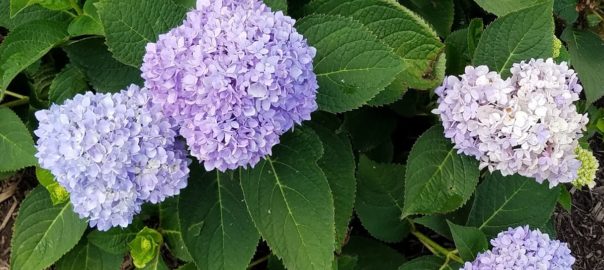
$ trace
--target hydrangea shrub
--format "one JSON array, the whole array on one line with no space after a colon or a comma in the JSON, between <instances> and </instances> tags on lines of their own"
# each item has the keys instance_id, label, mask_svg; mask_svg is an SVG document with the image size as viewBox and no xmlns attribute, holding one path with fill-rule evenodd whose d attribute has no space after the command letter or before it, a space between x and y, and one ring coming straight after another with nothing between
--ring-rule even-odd
<instances>
[{"instance_id":1,"label":"hydrangea shrub","mask_svg":"<svg viewBox=\"0 0 604 270\"><path fill-rule=\"evenodd\" d=\"M506 5L487 1L447 1L337 0L116 0L44 1L0 0L0 179L36 175L39 184L21 204L11 240L11 270L84 269L93 265L109 269L318 269L458 269L462 270L513 269L570 270L580 257L552 231L552 216L558 202L568 205L567 189L595 188L599 168L598 153L589 147L601 143L604 111L597 102L604 94L598 67L604 63L603 39L588 29L589 10L563 8L553 1L509 1ZM419 242L425 249L405 248Z\"/></svg>"}]
</instances>

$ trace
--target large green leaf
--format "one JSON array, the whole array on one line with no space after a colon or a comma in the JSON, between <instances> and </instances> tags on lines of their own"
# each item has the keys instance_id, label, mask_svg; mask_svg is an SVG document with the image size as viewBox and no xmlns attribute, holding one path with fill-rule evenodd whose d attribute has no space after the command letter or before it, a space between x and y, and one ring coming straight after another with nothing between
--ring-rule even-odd
<instances>
[{"instance_id":1,"label":"large green leaf","mask_svg":"<svg viewBox=\"0 0 604 270\"><path fill-rule=\"evenodd\" d=\"M90 39L84 39L76 42L64 48L73 64L82 70L86 75L94 89L100 92L115 92L120 90L131 84L142 84L139 69L125 65L115 60L107 49L102 38L94 38Z\"/></svg>"},{"instance_id":2,"label":"large green leaf","mask_svg":"<svg viewBox=\"0 0 604 270\"><path fill-rule=\"evenodd\" d=\"M268 6L274 11L282 11L285 13L287 13L287 9L288 5L287 0L264 0L264 3Z\"/></svg>"},{"instance_id":3,"label":"large green leaf","mask_svg":"<svg viewBox=\"0 0 604 270\"><path fill-rule=\"evenodd\" d=\"M578 17L578 13L577 8L578 0L554 0L554 14L566 21L567 26L572 24L576 21Z\"/></svg>"},{"instance_id":4,"label":"large green leaf","mask_svg":"<svg viewBox=\"0 0 604 270\"><path fill-rule=\"evenodd\" d=\"M134 239L139 231L144 227L142 223L135 219L135 221L126 228L116 227L111 229L107 231L97 231L97 230L90 232L87 236L88 242L98 247L106 252L114 254L123 254L128 251L128 243Z\"/></svg>"},{"instance_id":5,"label":"large green leaf","mask_svg":"<svg viewBox=\"0 0 604 270\"><path fill-rule=\"evenodd\" d=\"M26 8L20 12L15 16L11 18L10 13L10 0L0 0L0 26L4 27L11 30L23 24L36 20L47 20L59 22L67 23L73 18L66 13L62 12L49 10L37 5Z\"/></svg>"},{"instance_id":6,"label":"large green leaf","mask_svg":"<svg viewBox=\"0 0 604 270\"><path fill-rule=\"evenodd\" d=\"M563 32L562 37L567 43L573 66L577 72L585 91L586 98L588 103L594 102L604 96L604 85L602 82L602 70L604 70L604 42L601 37L591 31L572 29L568 28Z\"/></svg>"},{"instance_id":7,"label":"large green leaf","mask_svg":"<svg viewBox=\"0 0 604 270\"><path fill-rule=\"evenodd\" d=\"M32 5L39 4L44 7L51 10L65 10L70 9L71 5L70 4L70 0L10 0L10 10L11 18L15 16L22 11L28 7Z\"/></svg>"},{"instance_id":8,"label":"large green leaf","mask_svg":"<svg viewBox=\"0 0 604 270\"><path fill-rule=\"evenodd\" d=\"M503 177L499 172L495 172L487 177L477 188L476 195L468 220L467 225L476 227L482 231L489 237L493 236L509 227L513 227L523 225L529 225L532 227L540 227L550 218L558 198L560 191L558 187L549 189L547 184L538 184L535 180L517 175Z\"/></svg>"},{"instance_id":9,"label":"large green leaf","mask_svg":"<svg viewBox=\"0 0 604 270\"><path fill-rule=\"evenodd\" d=\"M402 71L398 76L392 87L399 89L400 93L399 99L406 87L420 89L429 89L434 87L442 81L444 69L440 74L435 74L438 59L444 51L444 47L437 35L425 21L407 8L391 0L356 0L344 1L314 0L309 6L308 10L314 13L346 16L361 22L365 28L372 32L377 38L393 50L402 62ZM397 101L394 99L389 102Z\"/></svg>"},{"instance_id":10,"label":"large green leaf","mask_svg":"<svg viewBox=\"0 0 604 270\"><path fill-rule=\"evenodd\" d=\"M49 99L50 103L61 104L66 100L70 99L79 93L83 93L88 89L88 85L86 81L86 76L80 69L73 65L69 64L54 78L50 86L49 95Z\"/></svg>"},{"instance_id":11,"label":"large green leaf","mask_svg":"<svg viewBox=\"0 0 604 270\"><path fill-rule=\"evenodd\" d=\"M15 171L29 166L33 166L37 164L37 160L34 155L36 151L32 137L26 127L16 114L11 109L3 107L0 107L0 136L0 165L0 172Z\"/></svg>"},{"instance_id":12,"label":"large green leaf","mask_svg":"<svg viewBox=\"0 0 604 270\"><path fill-rule=\"evenodd\" d=\"M254 255L259 238L258 233L246 209L237 173L233 172L224 173L214 171L202 173L198 176L191 177L188 188L183 191L179 198L178 209L182 236L189 252L198 268L211 270L216 269L245 269ZM199 172L203 171L199 166L195 166L193 170Z\"/></svg>"},{"instance_id":13,"label":"large green leaf","mask_svg":"<svg viewBox=\"0 0 604 270\"><path fill-rule=\"evenodd\" d=\"M417 13L429 23L441 37L447 37L450 33L454 18L454 0L448 0L426 1L424 0L399 0L400 3Z\"/></svg>"},{"instance_id":14,"label":"large green leaf","mask_svg":"<svg viewBox=\"0 0 604 270\"><path fill-rule=\"evenodd\" d=\"M179 196L167 198L159 206L160 226L161 232L170 250L171 254L180 259L189 262L193 260L185 245L183 238L182 239L181 226L178 209L179 203Z\"/></svg>"},{"instance_id":15,"label":"large green leaf","mask_svg":"<svg viewBox=\"0 0 604 270\"><path fill-rule=\"evenodd\" d=\"M323 149L320 139L310 128L297 128L294 132L288 133L281 137L281 143L273 148L273 156L259 162L254 168L241 171L241 184L248 210L263 238L267 242L274 254L282 259L287 268L294 269L328 269L332 266L335 237L334 214L334 203L326 177L317 164L323 153Z\"/></svg>"},{"instance_id":16,"label":"large green leaf","mask_svg":"<svg viewBox=\"0 0 604 270\"><path fill-rule=\"evenodd\" d=\"M373 239L356 236L351 236L348 244L343 249L343 254L350 255L357 257L357 264L355 270L396 270L405 260L404 256L388 246L380 242Z\"/></svg>"},{"instance_id":17,"label":"large green leaf","mask_svg":"<svg viewBox=\"0 0 604 270\"><path fill-rule=\"evenodd\" d=\"M458 153L449 140L445 138L442 126L438 125L431 128L418 138L409 155L405 179L405 194L403 216L414 214L421 214L444 213L452 211L463 205L470 197L475 189L479 177L478 160Z\"/></svg>"},{"instance_id":18,"label":"large green leaf","mask_svg":"<svg viewBox=\"0 0 604 270\"><path fill-rule=\"evenodd\" d=\"M19 73L39 59L54 47L68 39L68 35L65 29L65 25L54 21L39 20L26 23L21 25L10 32L0 46L0 96L14 78Z\"/></svg>"},{"instance_id":19,"label":"large green leaf","mask_svg":"<svg viewBox=\"0 0 604 270\"><path fill-rule=\"evenodd\" d=\"M448 222L448 224L456 246L462 259L466 261L472 261L476 257L478 253L482 252L488 249L489 245L486 237L483 232L478 229L474 227L469 227L463 226Z\"/></svg>"},{"instance_id":20,"label":"large green leaf","mask_svg":"<svg viewBox=\"0 0 604 270\"><path fill-rule=\"evenodd\" d=\"M358 181L357 194L358 197L355 206L356 212L362 223L372 236L386 242L398 242L404 238L409 232L409 223L400 219L402 214L404 195L404 186L405 166L396 164L380 164L370 160L366 156L361 156L359 160L359 165L357 177Z\"/></svg>"},{"instance_id":21,"label":"large green leaf","mask_svg":"<svg viewBox=\"0 0 604 270\"><path fill-rule=\"evenodd\" d=\"M55 266L57 270L112 270L119 269L123 261L123 255L119 255L108 253L93 245L84 238L77 246L59 260Z\"/></svg>"},{"instance_id":22,"label":"large green leaf","mask_svg":"<svg viewBox=\"0 0 604 270\"><path fill-rule=\"evenodd\" d=\"M423 256L410 261L405 263L398 268L398 270L456 270L461 269L462 265L456 262L452 261L447 262L442 258L434 256Z\"/></svg>"},{"instance_id":23,"label":"large green leaf","mask_svg":"<svg viewBox=\"0 0 604 270\"><path fill-rule=\"evenodd\" d=\"M464 28L453 32L449 35L445 41L447 58L446 69L447 74L455 74L455 75L464 73L464 68L471 63L472 57L469 51L468 40L468 28Z\"/></svg>"},{"instance_id":24,"label":"large green leaf","mask_svg":"<svg viewBox=\"0 0 604 270\"><path fill-rule=\"evenodd\" d=\"M548 2L551 3L552 0L474 0L477 4L487 11L492 13L498 16L503 16L509 13L519 10L524 9L529 7Z\"/></svg>"},{"instance_id":25,"label":"large green leaf","mask_svg":"<svg viewBox=\"0 0 604 270\"><path fill-rule=\"evenodd\" d=\"M138 68L142 62L146 44L157 40L158 35L163 33L181 23L186 12L185 8L169 0L155 0L151 1L129 0L103 0L96 4L101 21L104 28L107 40L107 44L114 57L123 63Z\"/></svg>"},{"instance_id":26,"label":"large green leaf","mask_svg":"<svg viewBox=\"0 0 604 270\"><path fill-rule=\"evenodd\" d=\"M552 57L553 53L554 23L552 13L552 2L548 2L531 7L513 12L499 18L489 25L483 33L473 57L473 61L474 65L486 65L492 70L501 73L504 77L510 75L509 68L515 63L532 58L543 58Z\"/></svg>"},{"instance_id":27,"label":"large green leaf","mask_svg":"<svg viewBox=\"0 0 604 270\"><path fill-rule=\"evenodd\" d=\"M83 7L83 13L74 19L70 24L68 28L68 31L71 36L86 35L104 35L104 30L102 25L100 19L97 9L94 4L100 0L86 0L86 1Z\"/></svg>"},{"instance_id":28,"label":"large green leaf","mask_svg":"<svg viewBox=\"0 0 604 270\"><path fill-rule=\"evenodd\" d=\"M355 170L356 165L349 137L346 133L339 133L326 127L313 123L312 127L322 141L324 149L324 154L318 162L319 167L323 170L328 180L334 201L336 241L336 249L339 249L345 242L348 231L348 225L352 215L355 198L356 185Z\"/></svg>"},{"instance_id":29,"label":"large green leaf","mask_svg":"<svg viewBox=\"0 0 604 270\"><path fill-rule=\"evenodd\" d=\"M22 203L14 227L14 233L11 242L11 267L15 270L44 269L48 267L58 260L78 243L87 226L87 222L79 218L77 214L73 212L71 204L69 203L53 206L52 202L48 193L43 187L37 186L25 199Z\"/></svg>"},{"instance_id":30,"label":"large green leaf","mask_svg":"<svg viewBox=\"0 0 604 270\"><path fill-rule=\"evenodd\" d=\"M390 48L379 41L374 34L357 21L339 16L331 15L311 15L299 20L296 24L297 30L306 37L311 45L317 48L317 54L314 60L314 68L320 88L317 98L320 109L331 112L342 112L351 110L364 105L393 81L395 77L402 69L401 61Z\"/></svg>"}]
</instances>

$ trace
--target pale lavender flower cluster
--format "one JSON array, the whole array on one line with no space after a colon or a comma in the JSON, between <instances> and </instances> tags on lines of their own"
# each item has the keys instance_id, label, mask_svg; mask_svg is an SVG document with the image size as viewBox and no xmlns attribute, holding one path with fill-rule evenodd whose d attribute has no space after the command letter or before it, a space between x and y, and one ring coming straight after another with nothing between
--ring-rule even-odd
<instances>
[{"instance_id":1,"label":"pale lavender flower cluster","mask_svg":"<svg viewBox=\"0 0 604 270\"><path fill-rule=\"evenodd\" d=\"M36 112L36 117L40 123L35 133L38 137L36 155L41 167L50 170L57 180L69 193L74 209L81 217L89 220L89 225L103 231L115 226L127 227L144 202L159 203L167 197L175 195L187 184L190 160L187 159L184 144L177 141L175 128L168 119L164 117L158 106L150 106L150 95L146 89L133 85L117 94L94 94L90 92L77 95L71 100L67 100L63 105L52 105L49 109Z\"/></svg>"},{"instance_id":2,"label":"pale lavender flower cluster","mask_svg":"<svg viewBox=\"0 0 604 270\"><path fill-rule=\"evenodd\" d=\"M294 20L280 12L274 12L259 0L199 0L196 9L188 12L183 24L159 36L158 42L147 44L142 69L145 85L153 95L152 101L162 107L165 114L173 119L180 127L180 133L186 140L192 154L202 162L207 170L217 169L222 171L248 165L254 166L262 157L271 154L272 147L279 142L279 136L304 120L310 119L310 114L317 109L316 97L317 83L311 63L316 52L294 28Z\"/></svg>"},{"instance_id":3,"label":"pale lavender flower cluster","mask_svg":"<svg viewBox=\"0 0 604 270\"><path fill-rule=\"evenodd\" d=\"M438 107L433 112L440 115L445 132L445 136L451 139L458 151L479 158L481 168L487 167L491 171L500 170L504 176L516 173L524 176L533 177L540 183L547 179L551 187L561 183L568 183L575 179L581 163L576 157L575 149L588 121L587 115L578 114L573 102L578 100L582 87L578 84L575 72L564 62L557 64L551 59L544 60L540 59L516 64L510 69L512 76L504 81L498 73L490 71L486 66L467 67L461 78L450 76L446 78L442 86L438 87L435 92L439 96Z\"/></svg>"},{"instance_id":4,"label":"pale lavender flower cluster","mask_svg":"<svg viewBox=\"0 0 604 270\"><path fill-rule=\"evenodd\" d=\"M547 234L542 233L538 230L530 230L528 226L523 227L510 228L506 231L499 233L497 237L491 240L492 249L478 255L476 259L472 262L466 262L461 270L572 270L572 266L575 261L567 244L556 240L551 240Z\"/></svg>"}]
</instances>

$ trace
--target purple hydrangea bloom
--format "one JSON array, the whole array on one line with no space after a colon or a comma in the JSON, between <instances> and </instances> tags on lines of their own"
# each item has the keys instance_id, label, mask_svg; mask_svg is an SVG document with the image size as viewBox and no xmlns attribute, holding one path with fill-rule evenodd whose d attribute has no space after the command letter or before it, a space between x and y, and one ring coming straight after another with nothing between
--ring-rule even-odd
<instances>
[{"instance_id":1,"label":"purple hydrangea bloom","mask_svg":"<svg viewBox=\"0 0 604 270\"><path fill-rule=\"evenodd\" d=\"M528 226L523 227L510 228L506 231L499 233L497 237L491 240L492 249L478 255L476 259L472 262L466 262L464 266L459 270L572 270L572 266L575 261L567 244L556 240L551 240L547 234L542 233L538 230L530 230Z\"/></svg>"},{"instance_id":2,"label":"purple hydrangea bloom","mask_svg":"<svg viewBox=\"0 0 604 270\"><path fill-rule=\"evenodd\" d=\"M279 142L279 136L303 121L310 119L310 114L317 109L316 97L317 83L312 64L312 60L316 52L294 28L294 20L280 12L274 12L259 0L199 0L196 9L188 12L183 24L158 37L158 41L147 45L142 69L145 86L152 92L153 102L161 106L165 114L172 118L180 127L180 133L186 140L192 155L202 161L207 171L216 168L222 171L248 165L254 166L261 158L271 154L272 147Z\"/></svg>"},{"instance_id":3,"label":"purple hydrangea bloom","mask_svg":"<svg viewBox=\"0 0 604 270\"><path fill-rule=\"evenodd\" d=\"M83 218L87 218L91 226L97 226L99 230L106 230L115 226L125 227L130 224L134 215L139 212L144 202L156 203L163 201L166 197L176 195L187 183L190 160L187 159L184 144L176 141L176 132L173 124L163 116L159 107L151 105L149 92L132 84L128 89L116 94L94 94L90 92L77 95L71 100L67 100L63 105L52 105L49 109L36 112L36 117L40 123L35 133L38 137L36 155L41 167L50 170L57 180L70 194L70 198L76 212Z\"/></svg>"},{"instance_id":4,"label":"purple hydrangea bloom","mask_svg":"<svg viewBox=\"0 0 604 270\"><path fill-rule=\"evenodd\" d=\"M435 92L439 97L438 106L433 112L440 115L445 132L445 136L451 139L457 151L479 158L481 168L487 167L490 171L499 170L503 175L518 174L529 177L533 177L540 183L547 179L551 187L561 183L568 183L575 179L581 163L576 157L575 150L588 121L587 115L579 114L573 102L578 100L582 89L573 70L568 68L565 62L557 64L551 59L545 60L540 59L516 64L510 69L512 76L504 81L496 72L490 72L487 66L468 67L460 78L453 76L446 77L443 85L437 88Z\"/></svg>"}]
</instances>

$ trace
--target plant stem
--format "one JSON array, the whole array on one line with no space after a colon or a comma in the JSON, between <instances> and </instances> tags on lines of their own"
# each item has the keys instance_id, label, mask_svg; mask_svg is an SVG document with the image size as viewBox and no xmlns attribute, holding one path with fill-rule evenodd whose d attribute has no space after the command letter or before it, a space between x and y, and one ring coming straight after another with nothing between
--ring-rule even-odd
<instances>
[{"instance_id":1,"label":"plant stem","mask_svg":"<svg viewBox=\"0 0 604 270\"><path fill-rule=\"evenodd\" d=\"M77 2L77 0L71 0L70 2L71 6L76 12L78 15L82 15L83 13L82 9L80 7Z\"/></svg>"},{"instance_id":2,"label":"plant stem","mask_svg":"<svg viewBox=\"0 0 604 270\"><path fill-rule=\"evenodd\" d=\"M5 94L15 97L19 99L23 99L27 97L20 94L16 93L15 93L11 91L7 90L5 90Z\"/></svg>"},{"instance_id":3,"label":"plant stem","mask_svg":"<svg viewBox=\"0 0 604 270\"><path fill-rule=\"evenodd\" d=\"M422 233L414 229L412 229L411 233L418 238L419 241L430 250L433 254L438 255L445 256L446 260L450 259L463 264L463 260L457 255L456 256L457 250L449 250L443 247Z\"/></svg>"},{"instance_id":4,"label":"plant stem","mask_svg":"<svg viewBox=\"0 0 604 270\"><path fill-rule=\"evenodd\" d=\"M23 105L29 103L29 97L24 97L24 98L12 101L2 104L0 104L0 107L15 107L21 105Z\"/></svg>"},{"instance_id":5,"label":"plant stem","mask_svg":"<svg viewBox=\"0 0 604 270\"><path fill-rule=\"evenodd\" d=\"M270 258L271 254L269 254L256 260L250 263L247 269L250 269L257 265L261 264L262 263Z\"/></svg>"}]
</instances>

